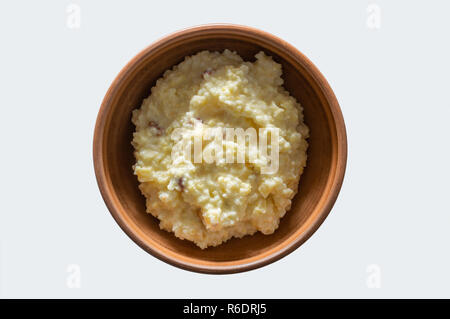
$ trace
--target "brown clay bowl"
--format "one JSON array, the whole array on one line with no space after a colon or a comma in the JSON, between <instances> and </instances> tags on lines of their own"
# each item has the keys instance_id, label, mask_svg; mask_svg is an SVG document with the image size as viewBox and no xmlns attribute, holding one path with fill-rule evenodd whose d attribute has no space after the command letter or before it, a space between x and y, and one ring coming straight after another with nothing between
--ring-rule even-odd
<instances>
[{"instance_id":1,"label":"brown clay bowl","mask_svg":"<svg viewBox=\"0 0 450 319\"><path fill-rule=\"evenodd\" d=\"M346 166L347 148L345 125L337 99L324 77L309 59L288 43L268 33L245 26L215 24L194 27L171 34L154 43L135 56L122 70L114 80L105 96L99 112L94 133L93 152L95 172L102 196L113 217L130 238L152 255L170 264L187 270L208 273L234 273L257 268L275 261L295 250L312 235L328 215L336 199L342 183ZM189 241L177 239L172 233L160 230L157 219L145 212L145 201L138 188L137 178L133 174L134 157L131 142L134 129L131 120L132 110L140 106L143 99L149 95L151 88L164 71L181 62L186 57L202 50L221 51L225 49L236 51L246 60L253 61L255 54L261 50L282 64L285 87L304 107L305 122L310 127L310 133L307 166L300 180L299 191L294 199L292 207L282 219L279 228L271 235L256 234L239 239L232 239L217 247L202 250Z\"/></svg>"}]
</instances>

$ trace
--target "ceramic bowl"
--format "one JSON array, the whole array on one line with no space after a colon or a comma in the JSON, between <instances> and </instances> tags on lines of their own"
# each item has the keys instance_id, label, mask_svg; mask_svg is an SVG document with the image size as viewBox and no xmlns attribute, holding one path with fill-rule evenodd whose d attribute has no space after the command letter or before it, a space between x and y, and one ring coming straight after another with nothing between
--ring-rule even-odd
<instances>
[{"instance_id":1,"label":"ceramic bowl","mask_svg":"<svg viewBox=\"0 0 450 319\"><path fill-rule=\"evenodd\" d=\"M126 234L141 247L154 256L170 264L188 270L207 273L233 273L257 268L275 261L295 250L313 234L328 215L338 195L344 177L347 153L347 142L344 122L338 102L332 90L324 77L311 61L290 44L268 33L246 26L215 24L190 28L169 35L152 44L136 55L121 71L112 83L105 96L99 112L94 133L93 152L95 171L100 191L111 214ZM300 102L304 109L305 122L310 129L307 165L301 178L298 192L293 201L292 207L281 220L279 228L271 235L256 234L239 239L232 239L219 246L202 250L191 242L176 238L173 234L160 229L158 220L145 212L145 199L138 189L138 181L132 170L135 160L131 143L134 127L131 121L131 112L140 106L144 98L148 96L151 88L166 70L181 62L186 57L203 50L220 51L225 49L236 51L244 60L253 61L255 54L262 50L277 62L282 64L284 87Z\"/></svg>"}]
</instances>

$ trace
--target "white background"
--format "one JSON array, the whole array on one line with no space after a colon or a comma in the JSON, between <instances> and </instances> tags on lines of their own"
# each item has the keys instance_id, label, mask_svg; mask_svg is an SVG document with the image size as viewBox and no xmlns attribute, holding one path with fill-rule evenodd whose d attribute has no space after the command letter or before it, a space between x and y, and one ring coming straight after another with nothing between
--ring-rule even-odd
<instances>
[{"instance_id":1,"label":"white background","mask_svg":"<svg viewBox=\"0 0 450 319\"><path fill-rule=\"evenodd\" d=\"M177 298L342 297L450 297L450 272L449 145L450 3L446 1L223 1L2 1L0 5L0 76L1 86L0 137L2 146L0 172L1 199L0 204L0 293L2 297L146 297ZM274 264L242 274L217 276L192 273L167 265L143 251L122 232L105 207L96 184L92 160L92 143L94 124L103 97L116 74L135 54L158 38L181 28L211 22L228 22L248 25L268 31L290 42L311 59L328 79L340 102L348 130L349 155L346 178L336 205L322 226L301 248ZM80 28L71 28L66 10L72 2L81 8ZM379 30L366 22L372 13L369 3L375 3L381 11ZM78 264L80 271L80 288L70 288L70 264ZM370 284L373 264L381 272L379 289Z\"/></svg>"}]
</instances>

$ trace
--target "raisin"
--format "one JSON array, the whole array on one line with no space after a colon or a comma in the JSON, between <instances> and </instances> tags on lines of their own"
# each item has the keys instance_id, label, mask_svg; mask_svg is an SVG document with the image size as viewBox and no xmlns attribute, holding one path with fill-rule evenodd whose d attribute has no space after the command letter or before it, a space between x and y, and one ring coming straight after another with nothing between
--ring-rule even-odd
<instances>
[{"instance_id":1,"label":"raisin","mask_svg":"<svg viewBox=\"0 0 450 319\"><path fill-rule=\"evenodd\" d=\"M205 78L205 75L211 75L215 70L211 68L207 68L202 74L202 77Z\"/></svg>"},{"instance_id":2,"label":"raisin","mask_svg":"<svg viewBox=\"0 0 450 319\"><path fill-rule=\"evenodd\" d=\"M149 124L150 127L154 127L157 130L156 135L159 136L163 133L163 129L158 125L159 124L153 121L150 121Z\"/></svg>"},{"instance_id":3,"label":"raisin","mask_svg":"<svg viewBox=\"0 0 450 319\"><path fill-rule=\"evenodd\" d=\"M184 181L183 177L179 177L177 181L181 191L184 191L185 186L184 185Z\"/></svg>"}]
</instances>

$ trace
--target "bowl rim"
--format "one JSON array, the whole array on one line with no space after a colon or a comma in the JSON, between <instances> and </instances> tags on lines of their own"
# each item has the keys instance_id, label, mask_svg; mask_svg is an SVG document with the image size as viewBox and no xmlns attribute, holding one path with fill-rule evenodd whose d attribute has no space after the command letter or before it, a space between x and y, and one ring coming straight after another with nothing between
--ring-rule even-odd
<instances>
[{"instance_id":1,"label":"bowl rim","mask_svg":"<svg viewBox=\"0 0 450 319\"><path fill-rule=\"evenodd\" d=\"M256 28L237 24L218 23L200 25L186 28L174 32L160 38L139 52L122 68L109 87L100 107L95 125L93 143L93 157L94 167L97 183L104 201L112 216L123 231L138 245L147 252L164 262L185 270L209 274L229 274L252 270L272 263L286 256L299 247L314 234L329 214L337 198L344 180L347 158L347 139L345 123L338 101L333 91L325 78L316 66L304 55L292 45L278 37ZM118 201L112 190L105 171L103 155L104 127L106 123L110 101L123 79L139 61L158 48L180 37L198 34L205 31L220 32L220 31L246 33L253 37L267 41L287 52L306 69L322 92L330 107L331 114L335 124L337 144L337 160L335 168L330 174L334 173L334 177L328 187L329 193L325 198L319 211L309 225L307 229L298 234L298 230L284 241L290 241L281 247L275 246L273 254L265 255L260 258L252 257L253 261L247 262L235 263L240 260L232 261L233 264L219 265L226 262L196 263L181 260L167 250L161 252L161 247L157 248L146 242L138 232L130 226L118 206Z\"/></svg>"}]
</instances>

